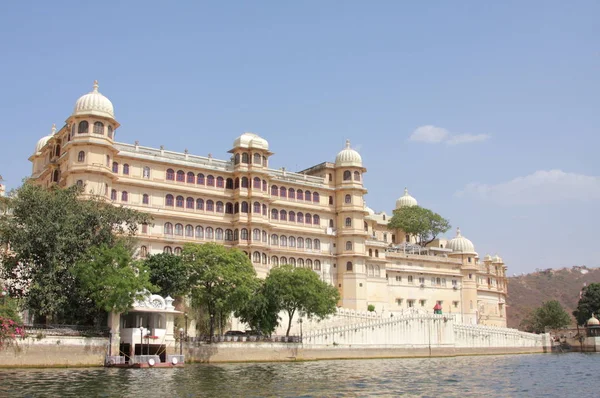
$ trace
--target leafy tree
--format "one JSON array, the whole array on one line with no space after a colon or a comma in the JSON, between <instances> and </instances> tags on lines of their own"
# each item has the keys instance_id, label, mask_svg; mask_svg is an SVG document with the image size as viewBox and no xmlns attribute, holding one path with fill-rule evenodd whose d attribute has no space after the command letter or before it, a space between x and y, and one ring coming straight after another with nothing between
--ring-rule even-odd
<instances>
[{"instance_id":1,"label":"leafy tree","mask_svg":"<svg viewBox=\"0 0 600 398\"><path fill-rule=\"evenodd\" d=\"M339 299L339 293L336 288L319 279L318 274L307 268L295 268L290 265L282 265L272 269L267 277L265 281L267 296L275 298L280 309L287 312L289 319L286 335L288 337L291 328L291 324L294 314L298 312L310 318L314 317L321 319L335 312L337 303Z\"/></svg>"},{"instance_id":2,"label":"leafy tree","mask_svg":"<svg viewBox=\"0 0 600 398\"><path fill-rule=\"evenodd\" d=\"M280 310L277 299L267 291L265 281L262 280L253 294L248 301L246 301L242 307L236 311L235 316L249 325L252 330L261 332L262 334L270 336L279 324L279 318L278 314Z\"/></svg>"},{"instance_id":3,"label":"leafy tree","mask_svg":"<svg viewBox=\"0 0 600 398\"><path fill-rule=\"evenodd\" d=\"M600 314L600 283L592 283L582 289L581 296L577 306L573 313L577 321L578 325L584 325L590 317L591 318L592 314Z\"/></svg>"},{"instance_id":4,"label":"leafy tree","mask_svg":"<svg viewBox=\"0 0 600 398\"><path fill-rule=\"evenodd\" d=\"M534 310L522 321L521 326L527 331L535 333L541 333L545 332L546 328L554 329L558 329L566 327L571 323L571 319L569 315L557 300L554 300L545 302L539 307Z\"/></svg>"},{"instance_id":5,"label":"leafy tree","mask_svg":"<svg viewBox=\"0 0 600 398\"><path fill-rule=\"evenodd\" d=\"M393 216L388 223L388 229L399 229L410 235L417 237L423 247L435 240L438 235L446 232L450 229L450 225L449 221L438 214L428 209L417 206L410 206L406 207L401 207L395 210Z\"/></svg>"},{"instance_id":6,"label":"leafy tree","mask_svg":"<svg viewBox=\"0 0 600 398\"><path fill-rule=\"evenodd\" d=\"M148 272L141 262L134 262L130 252L121 241L114 246L103 245L99 247L92 247L84 258L80 259L76 265L71 268L71 272L79 281L85 296L91 299L98 308L107 312L126 312L133 304L135 299L143 299L143 291L156 289L150 282Z\"/></svg>"},{"instance_id":7,"label":"leafy tree","mask_svg":"<svg viewBox=\"0 0 600 398\"><path fill-rule=\"evenodd\" d=\"M153 255L144 261L144 265L148 268L150 276L150 282L161 289L157 292L163 296L169 295L174 296L185 296L191 291L190 276L190 267L182 261L182 257L177 255L166 253L161 253Z\"/></svg>"},{"instance_id":8,"label":"leafy tree","mask_svg":"<svg viewBox=\"0 0 600 398\"><path fill-rule=\"evenodd\" d=\"M139 224L149 222L149 216L131 209L115 206L100 199L81 200L80 191L77 187L61 188L55 186L49 189L27 182L11 195L8 205L12 210L10 215L0 215L0 244L10 244L11 252L2 252L1 265L4 277L10 282L11 294L23 299L22 305L42 321L48 316L58 323L91 323L99 316L98 308L85 294L79 282L71 272L71 268L83 258L90 248L103 245L113 246L119 238L134 236Z\"/></svg>"},{"instance_id":9,"label":"leafy tree","mask_svg":"<svg viewBox=\"0 0 600 398\"><path fill-rule=\"evenodd\" d=\"M195 306L205 306L210 317L210 336L214 336L215 322L218 315L222 323L225 315L240 309L256 290L257 281L255 270L247 256L240 250L227 248L219 244L213 243L200 244L186 244L183 249L182 256L183 263L190 268L192 301Z\"/></svg>"}]
</instances>

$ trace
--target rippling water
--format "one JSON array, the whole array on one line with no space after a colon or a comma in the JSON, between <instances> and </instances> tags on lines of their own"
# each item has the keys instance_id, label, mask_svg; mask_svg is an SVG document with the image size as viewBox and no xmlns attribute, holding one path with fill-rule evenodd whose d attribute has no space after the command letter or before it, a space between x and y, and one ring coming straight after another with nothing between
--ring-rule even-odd
<instances>
[{"instance_id":1,"label":"rippling water","mask_svg":"<svg viewBox=\"0 0 600 398\"><path fill-rule=\"evenodd\" d=\"M190 364L178 369L113 369L100 368L66 369L0 369L0 397L229 397L314 396L345 397L374 396L473 397L567 397L571 396L586 397L598 396L594 381L600 373L600 354L559 354L407 359L320 361L314 362L232 364L209 365L205 364Z\"/></svg>"}]
</instances>

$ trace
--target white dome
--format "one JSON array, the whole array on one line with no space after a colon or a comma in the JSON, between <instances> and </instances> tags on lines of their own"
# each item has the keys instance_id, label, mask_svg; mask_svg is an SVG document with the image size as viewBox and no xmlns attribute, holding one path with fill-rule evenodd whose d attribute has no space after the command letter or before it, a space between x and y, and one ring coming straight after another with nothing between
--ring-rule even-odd
<instances>
[{"instance_id":1,"label":"white dome","mask_svg":"<svg viewBox=\"0 0 600 398\"><path fill-rule=\"evenodd\" d=\"M457 228L457 233L456 237L447 242L447 248L455 252L466 254L472 254L476 255L475 249L473 244L470 240L466 238L461 235L460 228Z\"/></svg>"},{"instance_id":2,"label":"white dome","mask_svg":"<svg viewBox=\"0 0 600 398\"><path fill-rule=\"evenodd\" d=\"M596 326L600 325L600 321L592 314L592 316L586 323L587 326Z\"/></svg>"},{"instance_id":3,"label":"white dome","mask_svg":"<svg viewBox=\"0 0 600 398\"><path fill-rule=\"evenodd\" d=\"M233 148L241 147L242 148L253 148L265 150L268 150L269 148L268 142L263 138L254 133L246 132L234 140Z\"/></svg>"},{"instance_id":4,"label":"white dome","mask_svg":"<svg viewBox=\"0 0 600 398\"><path fill-rule=\"evenodd\" d=\"M484 257L484 261L492 261L492 258L490 254L488 254Z\"/></svg>"},{"instance_id":5,"label":"white dome","mask_svg":"<svg viewBox=\"0 0 600 398\"><path fill-rule=\"evenodd\" d=\"M405 188L404 193L404 195L397 199L396 204L396 208L405 207L417 206L418 204L417 200L409 194L407 188Z\"/></svg>"},{"instance_id":6,"label":"white dome","mask_svg":"<svg viewBox=\"0 0 600 398\"><path fill-rule=\"evenodd\" d=\"M497 255L495 255L492 260L495 263L502 263L503 261L501 257Z\"/></svg>"},{"instance_id":7,"label":"white dome","mask_svg":"<svg viewBox=\"0 0 600 398\"><path fill-rule=\"evenodd\" d=\"M374 215L375 213L376 212L365 204L364 209L368 214L369 215Z\"/></svg>"},{"instance_id":8,"label":"white dome","mask_svg":"<svg viewBox=\"0 0 600 398\"><path fill-rule=\"evenodd\" d=\"M37 143L36 145L35 154L38 155L40 154L42 149L53 136L55 134L56 130L55 124L53 124L51 134L41 138Z\"/></svg>"},{"instance_id":9,"label":"white dome","mask_svg":"<svg viewBox=\"0 0 600 398\"><path fill-rule=\"evenodd\" d=\"M111 118L114 119L114 109L110 100L101 94L98 90L98 82L95 81L92 91L80 97L77 101L74 108L73 116L84 115L92 115Z\"/></svg>"},{"instance_id":10,"label":"white dome","mask_svg":"<svg viewBox=\"0 0 600 398\"><path fill-rule=\"evenodd\" d=\"M357 151L350 148L350 141L346 139L346 147L336 155L335 166L356 167L362 167L362 159L360 155Z\"/></svg>"}]
</instances>

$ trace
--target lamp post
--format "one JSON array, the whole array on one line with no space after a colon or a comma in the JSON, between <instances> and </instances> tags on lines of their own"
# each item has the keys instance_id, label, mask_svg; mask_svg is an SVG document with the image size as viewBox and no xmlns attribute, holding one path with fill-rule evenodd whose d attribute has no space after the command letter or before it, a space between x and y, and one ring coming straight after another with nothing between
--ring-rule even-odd
<instances>
[{"instance_id":1,"label":"lamp post","mask_svg":"<svg viewBox=\"0 0 600 398\"><path fill-rule=\"evenodd\" d=\"M144 329L142 325L141 324L139 328L140 332L140 356L143 355L143 331Z\"/></svg>"},{"instance_id":2,"label":"lamp post","mask_svg":"<svg viewBox=\"0 0 600 398\"><path fill-rule=\"evenodd\" d=\"M188 314L186 313L184 313L185 323L185 329L184 334L187 342L188 332Z\"/></svg>"},{"instance_id":3,"label":"lamp post","mask_svg":"<svg viewBox=\"0 0 600 398\"><path fill-rule=\"evenodd\" d=\"M180 338L180 355L182 355L182 348L183 340L184 330L183 328L179 328Z\"/></svg>"}]
</instances>

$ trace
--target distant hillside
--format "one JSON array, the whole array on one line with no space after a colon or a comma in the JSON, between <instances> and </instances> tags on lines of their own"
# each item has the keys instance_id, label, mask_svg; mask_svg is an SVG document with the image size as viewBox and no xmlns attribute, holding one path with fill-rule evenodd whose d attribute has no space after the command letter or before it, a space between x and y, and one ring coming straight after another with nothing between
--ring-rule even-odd
<instances>
[{"instance_id":1,"label":"distant hillside","mask_svg":"<svg viewBox=\"0 0 600 398\"><path fill-rule=\"evenodd\" d=\"M574 267L555 270L549 269L529 274L508 278L507 321L510 328L518 328L521 321L530 310L540 306L543 302L557 299L570 315L577 305L580 291L585 283L600 283L600 268L588 268L584 266L576 266ZM576 323L573 317L573 326Z\"/></svg>"}]
</instances>

